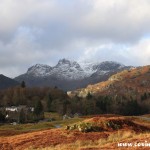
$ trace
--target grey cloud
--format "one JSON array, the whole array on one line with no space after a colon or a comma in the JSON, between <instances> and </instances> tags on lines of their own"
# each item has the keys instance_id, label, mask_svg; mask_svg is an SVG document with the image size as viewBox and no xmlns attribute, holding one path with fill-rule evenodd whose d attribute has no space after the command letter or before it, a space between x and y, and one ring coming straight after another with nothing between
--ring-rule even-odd
<instances>
[{"instance_id":1,"label":"grey cloud","mask_svg":"<svg viewBox=\"0 0 150 150\"><path fill-rule=\"evenodd\" d=\"M7 34L16 30L21 26L34 27L38 28L43 31L43 37L48 38L54 42L59 41L66 39L83 37L81 38L98 38L102 39L104 38L109 39L113 41L128 42L139 39L145 32L149 32L150 18L149 10L150 4L149 0L140 1L142 0L120 0L118 1L112 0L108 2L103 0L96 1L90 0L78 0L74 1L64 0L61 2L57 0L50 0L52 1L44 0L43 1L37 0L31 0L30 2L26 0L20 1L14 0L13 2L6 0L3 5L1 12L7 12L5 13L1 13L0 18L4 20L1 25L0 31L3 33L7 33L3 36L4 38ZM10 3L8 7L7 1Z\"/></svg>"},{"instance_id":2,"label":"grey cloud","mask_svg":"<svg viewBox=\"0 0 150 150\"><path fill-rule=\"evenodd\" d=\"M87 59L108 60L116 60L127 63L138 64L144 64L149 63L148 58L144 62L142 58L146 55L149 49L146 43L146 47L142 46L141 42L145 37L145 36L150 34L150 12L149 14L150 6L150 0L113 0L109 1L103 0L61 0L24 0L20 1L16 0L11 1L9 0L2 0L0 7L0 18L1 22L0 29L0 71L12 76L22 73L30 64L39 63L47 63L53 66L60 58L64 57L81 60ZM141 52L140 47L146 49L142 51L145 55L141 57L136 55L136 51ZM5 70L15 70L15 68L19 71L8 73L10 72ZM132 60L131 56L137 60L136 62ZM112 48L108 47L112 44Z\"/></svg>"}]
</instances>

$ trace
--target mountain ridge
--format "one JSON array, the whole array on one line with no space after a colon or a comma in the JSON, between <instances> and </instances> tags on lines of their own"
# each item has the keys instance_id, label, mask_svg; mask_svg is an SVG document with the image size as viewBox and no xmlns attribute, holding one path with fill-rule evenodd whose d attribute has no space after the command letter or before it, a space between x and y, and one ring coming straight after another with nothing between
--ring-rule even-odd
<instances>
[{"instance_id":1,"label":"mountain ridge","mask_svg":"<svg viewBox=\"0 0 150 150\"><path fill-rule=\"evenodd\" d=\"M52 67L52 66L40 64L36 64L36 65L30 67L27 71L27 72L15 78L15 80L19 81L20 83L23 79L30 86L56 86L65 90L69 90L76 89L81 87L85 87L87 85L91 83L95 83L98 81L102 81L107 79L110 75L114 74L114 73L124 69L130 68L131 67L127 66L121 64L117 62L109 61L92 63L92 62L88 64L83 63L79 63L75 61L71 61L67 59L63 58L65 59L60 59L56 65Z\"/></svg>"},{"instance_id":2,"label":"mountain ridge","mask_svg":"<svg viewBox=\"0 0 150 150\"><path fill-rule=\"evenodd\" d=\"M63 69L63 73L65 71L71 71L69 72L76 71L75 69L78 69L82 75L88 77L90 76L98 71L106 72L110 70L112 70L113 67L117 68L117 65L119 69L120 69L126 66L122 64L114 61L94 62L96 63L89 62L91 63L87 65L85 62L85 64L81 63L81 64L75 61L71 61L66 59L60 59L56 65L54 66L53 67L45 64L36 64L32 66L29 68L28 69L26 73L29 74L31 74L35 76L48 76L54 74L59 70L56 69ZM78 78L73 78L76 79ZM81 78L80 76L79 78Z\"/></svg>"}]
</instances>

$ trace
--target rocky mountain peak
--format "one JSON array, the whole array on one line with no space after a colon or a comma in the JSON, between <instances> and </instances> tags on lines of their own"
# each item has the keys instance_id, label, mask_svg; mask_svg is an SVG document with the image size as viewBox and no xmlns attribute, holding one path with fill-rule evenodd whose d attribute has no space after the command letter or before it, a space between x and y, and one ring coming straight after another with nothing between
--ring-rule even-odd
<instances>
[{"instance_id":1,"label":"rocky mountain peak","mask_svg":"<svg viewBox=\"0 0 150 150\"><path fill-rule=\"evenodd\" d=\"M64 58L62 60L61 58L58 62L58 65L66 64L70 64L71 63L70 60L68 60Z\"/></svg>"},{"instance_id":2,"label":"rocky mountain peak","mask_svg":"<svg viewBox=\"0 0 150 150\"><path fill-rule=\"evenodd\" d=\"M83 70L77 62L68 60L66 59L63 59L59 60L59 61L57 65L53 67L53 69L51 73L54 74L60 78L69 79L77 79L82 78L86 75L85 74Z\"/></svg>"},{"instance_id":3,"label":"rocky mountain peak","mask_svg":"<svg viewBox=\"0 0 150 150\"><path fill-rule=\"evenodd\" d=\"M100 71L98 70L104 71L108 71L113 70L120 69L124 67L125 67L125 66L117 62L111 61L105 61L101 63L93 66L94 71L95 70L96 70Z\"/></svg>"},{"instance_id":4,"label":"rocky mountain peak","mask_svg":"<svg viewBox=\"0 0 150 150\"><path fill-rule=\"evenodd\" d=\"M65 59L61 59L59 60L57 65L55 66L57 67L66 65L65 66L71 67L80 68L80 66L76 61L72 61L64 58Z\"/></svg>"},{"instance_id":5,"label":"rocky mountain peak","mask_svg":"<svg viewBox=\"0 0 150 150\"><path fill-rule=\"evenodd\" d=\"M41 64L37 64L33 66L28 69L27 74L31 74L36 76L40 76L44 75L49 72L52 68L51 66Z\"/></svg>"}]
</instances>

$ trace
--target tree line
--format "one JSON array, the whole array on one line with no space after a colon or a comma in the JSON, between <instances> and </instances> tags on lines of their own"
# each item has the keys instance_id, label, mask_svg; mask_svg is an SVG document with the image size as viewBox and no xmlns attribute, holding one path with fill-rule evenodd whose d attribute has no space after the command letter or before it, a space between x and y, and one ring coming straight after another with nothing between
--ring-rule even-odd
<instances>
[{"instance_id":1,"label":"tree line","mask_svg":"<svg viewBox=\"0 0 150 150\"><path fill-rule=\"evenodd\" d=\"M30 88L24 86L24 85L19 87L18 87L0 91L0 106L1 108L10 106L14 106L25 105L29 107L34 107L34 112L29 114L31 115L25 117L25 112L22 110L19 115L20 121L21 122L25 122L27 119L36 121L44 118L44 112L57 112L62 115L67 114L81 113L83 115L106 114L111 113L111 114L130 115L139 115L147 113L150 113L150 93L144 93L139 97L137 97L130 95L130 97L127 97L123 95L105 95L93 96L89 92L85 98L78 97L77 95L72 98L68 97L67 93L57 88L51 88L47 87L43 88ZM0 121L4 121L4 114L1 110L0 113Z\"/></svg>"}]
</instances>

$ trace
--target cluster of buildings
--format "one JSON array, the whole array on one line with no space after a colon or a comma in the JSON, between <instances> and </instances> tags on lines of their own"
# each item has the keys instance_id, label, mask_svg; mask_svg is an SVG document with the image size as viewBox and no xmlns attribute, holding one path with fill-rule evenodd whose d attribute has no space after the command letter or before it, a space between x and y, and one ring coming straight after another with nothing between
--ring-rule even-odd
<instances>
[{"instance_id":1,"label":"cluster of buildings","mask_svg":"<svg viewBox=\"0 0 150 150\"><path fill-rule=\"evenodd\" d=\"M30 111L33 112L34 111L34 107L28 107L25 105L22 105L18 106L14 106L6 107L5 110L7 112L20 112L22 110L26 111Z\"/></svg>"},{"instance_id":2,"label":"cluster of buildings","mask_svg":"<svg viewBox=\"0 0 150 150\"><path fill-rule=\"evenodd\" d=\"M34 112L34 107L29 107L25 105L18 105L20 106L15 106L5 107L1 107L0 109L3 113L4 111L6 121L11 122L18 122L20 113L22 110L24 113L25 117L29 114Z\"/></svg>"}]
</instances>

